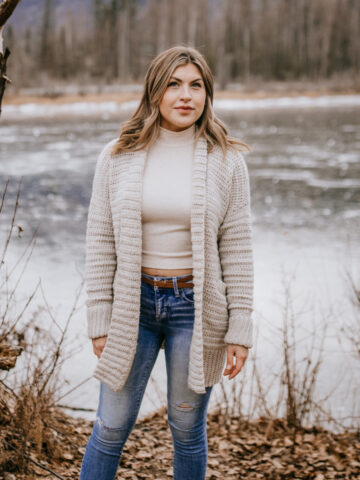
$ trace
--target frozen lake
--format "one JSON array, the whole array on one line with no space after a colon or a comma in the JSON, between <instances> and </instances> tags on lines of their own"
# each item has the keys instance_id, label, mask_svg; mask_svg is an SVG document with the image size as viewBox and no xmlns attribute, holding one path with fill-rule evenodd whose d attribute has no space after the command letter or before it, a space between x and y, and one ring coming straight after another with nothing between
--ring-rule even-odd
<instances>
[{"instance_id":1,"label":"frozen lake","mask_svg":"<svg viewBox=\"0 0 360 480\"><path fill-rule=\"evenodd\" d=\"M341 381L341 386L331 395L331 406L335 415L341 417L359 412L359 383L355 382L358 365L351 355L350 345L338 343L339 329L352 315L344 272L349 269L359 280L360 226L360 97L330 100L325 101L272 100L272 103L217 103L217 113L228 126L232 134L247 142L252 150L246 157L250 173L254 238L255 286L254 320L257 334L256 355L265 379L281 366L279 328L282 322L280 303L284 303L282 284L283 277L293 275L292 283L295 309L314 308L315 316L302 314L299 320L304 331L314 325L319 330L326 314L330 323L325 346L324 366L319 377L318 390L323 396ZM22 238L14 238L8 259L12 261L25 246L40 223L37 243L19 290L24 299L41 277L44 292L60 323L64 323L84 273L86 219L96 158L103 145L118 134L120 123L128 117L133 103L121 108L104 104L89 105L86 115L86 104L79 109L73 106L48 109L44 107L5 107L3 113L0 131L0 176L2 188L9 177L9 194L1 220L0 231L3 238L10 224L4 220L9 218L19 179L23 179L17 222L24 230ZM85 296L83 291L78 308L70 327L71 346L77 352L63 367L68 382L62 391L67 391L90 376L97 362L86 335ZM162 404L166 397L166 379L164 354L161 350L153 372L154 382L149 383L140 415L148 413ZM93 378L62 400L69 405L88 408L96 408L98 385ZM43 301L39 294L35 299L32 310ZM217 385L212 401L216 399Z\"/></svg>"}]
</instances>

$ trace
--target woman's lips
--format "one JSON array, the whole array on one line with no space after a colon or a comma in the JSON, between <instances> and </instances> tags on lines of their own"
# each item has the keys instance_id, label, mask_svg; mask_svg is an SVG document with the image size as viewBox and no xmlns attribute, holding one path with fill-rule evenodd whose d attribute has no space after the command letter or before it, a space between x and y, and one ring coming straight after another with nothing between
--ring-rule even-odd
<instances>
[{"instance_id":1,"label":"woman's lips","mask_svg":"<svg viewBox=\"0 0 360 480\"><path fill-rule=\"evenodd\" d=\"M191 107L176 107L177 110L184 112L189 112L193 110L193 108Z\"/></svg>"}]
</instances>

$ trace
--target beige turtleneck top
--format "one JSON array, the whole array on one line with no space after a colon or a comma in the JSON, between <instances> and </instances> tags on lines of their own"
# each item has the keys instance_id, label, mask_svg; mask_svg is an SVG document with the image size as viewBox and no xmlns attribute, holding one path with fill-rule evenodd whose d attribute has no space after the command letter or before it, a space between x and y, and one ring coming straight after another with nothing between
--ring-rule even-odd
<instances>
[{"instance_id":1,"label":"beige turtleneck top","mask_svg":"<svg viewBox=\"0 0 360 480\"><path fill-rule=\"evenodd\" d=\"M145 165L143 179L142 208L142 266L154 268L174 269L193 268L190 227L191 190L193 155L195 132L195 125L180 132L176 132L160 127L160 133L158 138L149 150Z\"/></svg>"}]
</instances>

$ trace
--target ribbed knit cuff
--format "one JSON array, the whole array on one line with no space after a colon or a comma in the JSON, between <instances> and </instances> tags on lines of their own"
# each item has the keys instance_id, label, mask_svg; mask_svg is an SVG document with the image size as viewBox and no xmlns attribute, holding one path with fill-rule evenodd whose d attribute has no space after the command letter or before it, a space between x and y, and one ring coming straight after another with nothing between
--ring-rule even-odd
<instances>
[{"instance_id":1,"label":"ribbed knit cuff","mask_svg":"<svg viewBox=\"0 0 360 480\"><path fill-rule=\"evenodd\" d=\"M87 308L88 335L91 339L106 336L108 332L110 326L112 310L112 304L105 303L92 306Z\"/></svg>"},{"instance_id":2,"label":"ribbed knit cuff","mask_svg":"<svg viewBox=\"0 0 360 480\"><path fill-rule=\"evenodd\" d=\"M229 327L224 339L225 344L233 344L242 345L246 347L251 348L253 344L252 338L253 324L250 314L249 315L245 314L233 313L235 314L230 315L229 322Z\"/></svg>"}]
</instances>

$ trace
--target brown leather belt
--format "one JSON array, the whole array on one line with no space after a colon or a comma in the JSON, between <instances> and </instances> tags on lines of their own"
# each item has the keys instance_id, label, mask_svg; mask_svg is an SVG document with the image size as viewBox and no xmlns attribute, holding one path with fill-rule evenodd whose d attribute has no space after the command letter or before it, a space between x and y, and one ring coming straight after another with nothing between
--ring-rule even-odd
<instances>
[{"instance_id":1,"label":"brown leather belt","mask_svg":"<svg viewBox=\"0 0 360 480\"><path fill-rule=\"evenodd\" d=\"M163 279L161 280L156 280L156 281L144 276L142 276L142 280L154 286L157 286L163 288L173 288L174 284L172 278L168 280ZM194 287L193 283L188 281L193 279L193 275L189 273L189 275L178 280L177 283L178 288Z\"/></svg>"}]
</instances>

